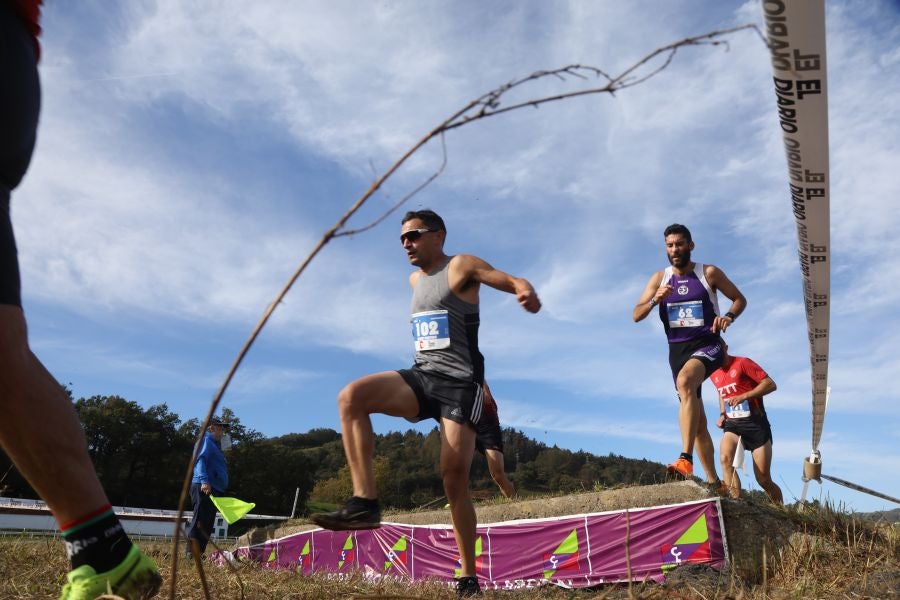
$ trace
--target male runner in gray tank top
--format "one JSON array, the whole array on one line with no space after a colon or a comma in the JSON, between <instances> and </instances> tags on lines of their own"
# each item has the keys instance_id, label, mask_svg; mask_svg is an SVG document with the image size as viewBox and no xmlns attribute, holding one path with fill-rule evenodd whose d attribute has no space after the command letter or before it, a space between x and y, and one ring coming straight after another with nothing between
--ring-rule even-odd
<instances>
[{"instance_id":1,"label":"male runner in gray tank top","mask_svg":"<svg viewBox=\"0 0 900 600\"><path fill-rule=\"evenodd\" d=\"M349 384L338 395L343 443L353 482L353 496L337 512L312 514L311 520L324 528L336 530L377 528L381 523L373 466L374 436L369 415L379 413L417 421L432 417L440 423L442 444L440 462L445 492L448 500L461 564L457 590L461 598L480 594L475 569L476 516L469 492L469 473L475 446L475 426L480 418L483 400L484 362L478 348L479 292L481 284L516 295L520 305L531 314L540 311L541 303L531 283L496 269L480 258L463 254L447 256L443 248L447 232L443 220L431 210L409 211L402 220L400 240L411 264L419 268L409 276L413 294L411 319L415 349L415 363L410 369L383 372L366 376Z\"/></svg>"}]
</instances>

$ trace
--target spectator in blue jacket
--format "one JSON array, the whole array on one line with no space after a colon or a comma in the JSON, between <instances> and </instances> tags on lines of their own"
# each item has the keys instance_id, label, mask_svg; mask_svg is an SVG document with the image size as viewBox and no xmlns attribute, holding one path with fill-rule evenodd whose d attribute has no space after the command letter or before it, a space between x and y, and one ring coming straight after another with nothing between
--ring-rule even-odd
<instances>
[{"instance_id":1,"label":"spectator in blue jacket","mask_svg":"<svg viewBox=\"0 0 900 600\"><path fill-rule=\"evenodd\" d=\"M194 465L190 494L193 506L193 513L188 533L188 554L190 555L195 541L197 551L202 555L205 551L209 539L212 533L217 509L210 498L211 493L220 497L228 487L228 473L226 461L220 444L227 424L217 417L212 417Z\"/></svg>"}]
</instances>

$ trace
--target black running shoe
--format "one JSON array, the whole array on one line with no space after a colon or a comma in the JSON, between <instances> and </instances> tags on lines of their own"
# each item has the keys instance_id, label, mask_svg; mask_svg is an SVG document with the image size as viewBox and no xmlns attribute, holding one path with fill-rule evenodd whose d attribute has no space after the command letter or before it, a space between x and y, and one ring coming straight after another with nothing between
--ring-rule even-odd
<instances>
[{"instance_id":1,"label":"black running shoe","mask_svg":"<svg viewBox=\"0 0 900 600\"><path fill-rule=\"evenodd\" d=\"M327 513L314 513L309 517L312 522L325 529L334 530L355 530L374 529L380 527L381 521L381 514L377 500L369 500L353 496L347 500L342 507L335 511Z\"/></svg>"},{"instance_id":2,"label":"black running shoe","mask_svg":"<svg viewBox=\"0 0 900 600\"><path fill-rule=\"evenodd\" d=\"M467 576L465 577L461 577L457 579L457 597L464 598L479 596L484 595L475 576Z\"/></svg>"}]
</instances>

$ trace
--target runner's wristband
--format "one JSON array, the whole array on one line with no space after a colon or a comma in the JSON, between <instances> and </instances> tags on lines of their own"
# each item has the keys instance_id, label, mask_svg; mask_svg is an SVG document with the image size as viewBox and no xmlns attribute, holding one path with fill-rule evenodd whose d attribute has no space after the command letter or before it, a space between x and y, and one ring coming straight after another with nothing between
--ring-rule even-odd
<instances>
[{"instance_id":1,"label":"runner's wristband","mask_svg":"<svg viewBox=\"0 0 900 600\"><path fill-rule=\"evenodd\" d=\"M651 308L657 305L655 298L651 298L649 301Z\"/></svg>"},{"instance_id":2,"label":"runner's wristband","mask_svg":"<svg viewBox=\"0 0 900 600\"><path fill-rule=\"evenodd\" d=\"M729 311L730 312L726 312L724 316L727 317L728 317L733 321L737 320L736 319L736 315L733 313Z\"/></svg>"}]
</instances>

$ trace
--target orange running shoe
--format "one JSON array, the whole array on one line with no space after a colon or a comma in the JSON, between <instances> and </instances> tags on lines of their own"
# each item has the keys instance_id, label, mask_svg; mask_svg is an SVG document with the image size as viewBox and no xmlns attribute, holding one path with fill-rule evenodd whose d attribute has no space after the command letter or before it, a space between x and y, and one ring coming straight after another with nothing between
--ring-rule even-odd
<instances>
[{"instance_id":1,"label":"orange running shoe","mask_svg":"<svg viewBox=\"0 0 900 600\"><path fill-rule=\"evenodd\" d=\"M685 458L679 457L675 462L667 466L667 473L677 473L688 479L693 476L693 464Z\"/></svg>"},{"instance_id":2,"label":"orange running shoe","mask_svg":"<svg viewBox=\"0 0 900 600\"><path fill-rule=\"evenodd\" d=\"M706 485L710 493L722 497L732 497L729 489L722 480L718 480L714 482L706 482Z\"/></svg>"}]
</instances>

